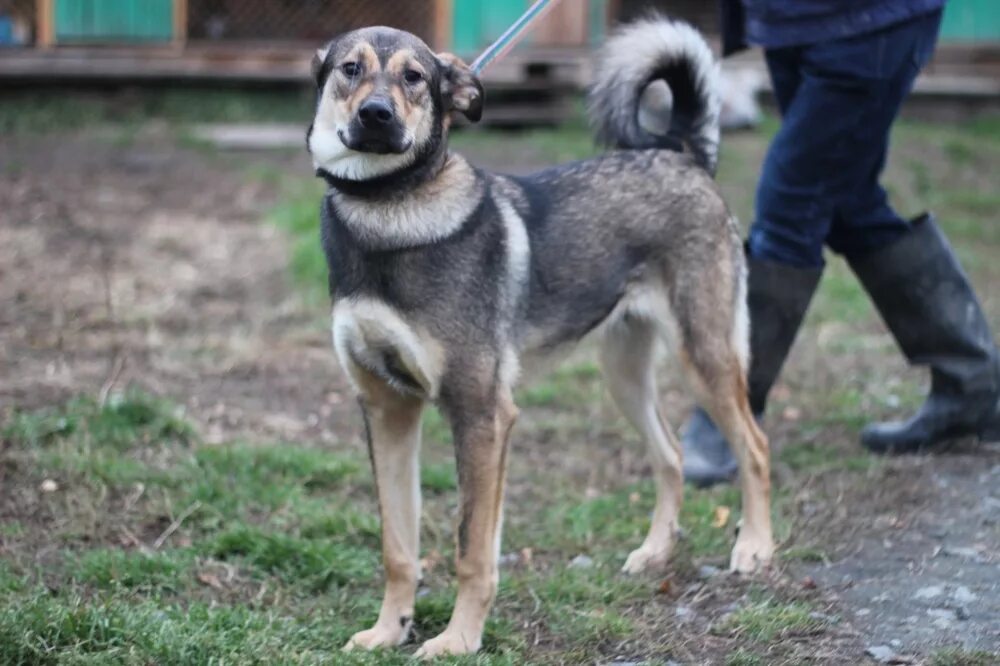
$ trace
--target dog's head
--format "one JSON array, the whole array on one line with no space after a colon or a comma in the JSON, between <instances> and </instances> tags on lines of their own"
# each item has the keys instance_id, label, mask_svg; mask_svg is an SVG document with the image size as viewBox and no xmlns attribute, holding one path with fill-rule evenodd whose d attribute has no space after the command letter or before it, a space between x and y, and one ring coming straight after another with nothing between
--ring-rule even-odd
<instances>
[{"instance_id":1,"label":"dog's head","mask_svg":"<svg viewBox=\"0 0 1000 666\"><path fill-rule=\"evenodd\" d=\"M455 111L476 122L482 114L483 89L478 79L462 61L450 54L436 54L421 40L412 34L385 27L372 27L347 33L336 38L315 54L312 69L318 92L315 117L307 138L307 144L317 171L342 179L361 181L388 174L443 149L450 114Z\"/></svg>"}]
</instances>

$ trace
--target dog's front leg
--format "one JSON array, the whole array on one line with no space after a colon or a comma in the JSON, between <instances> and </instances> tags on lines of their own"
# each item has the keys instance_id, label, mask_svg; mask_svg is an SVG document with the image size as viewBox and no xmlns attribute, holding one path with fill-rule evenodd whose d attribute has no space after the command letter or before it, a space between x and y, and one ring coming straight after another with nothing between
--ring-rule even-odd
<instances>
[{"instance_id":1,"label":"dog's front leg","mask_svg":"<svg viewBox=\"0 0 1000 666\"><path fill-rule=\"evenodd\" d=\"M384 596L378 619L372 628L356 633L346 645L345 649L382 647L399 645L405 641L412 625L415 593L420 575L419 554L419 523L421 507L419 476L420 419L423 403L418 399L397 394L388 387L382 387L360 400L365 417L366 433L380 508L383 561L386 582Z\"/></svg>"},{"instance_id":2,"label":"dog's front leg","mask_svg":"<svg viewBox=\"0 0 1000 666\"><path fill-rule=\"evenodd\" d=\"M503 388L485 409L477 409L471 405L453 409L451 416L454 431L460 490L460 522L457 532L456 568L458 580L458 589L455 606L447 628L438 636L425 642L417 653L418 657L426 658L447 654L457 655L476 652L480 648L484 625L496 593L499 577L497 561L500 542L503 497L510 432L516 419L517 411L507 389Z\"/></svg>"}]
</instances>

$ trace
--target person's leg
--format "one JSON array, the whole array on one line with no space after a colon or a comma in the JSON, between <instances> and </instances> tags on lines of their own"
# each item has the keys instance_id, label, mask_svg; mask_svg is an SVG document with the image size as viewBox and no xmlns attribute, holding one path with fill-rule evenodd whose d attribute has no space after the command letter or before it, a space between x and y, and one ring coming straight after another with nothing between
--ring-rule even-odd
<instances>
[{"instance_id":1,"label":"person's leg","mask_svg":"<svg viewBox=\"0 0 1000 666\"><path fill-rule=\"evenodd\" d=\"M887 246L902 237L909 230L909 224L889 206L887 195L879 180L887 158L890 132L902 103L911 90L916 76L933 53L941 12L935 12L903 24L886 33L884 48L898 55L892 58L883 56L876 91L878 102L868 120L851 135L845 136L841 148L843 159L856 159L855 168L832 174L831 187L839 193L834 211L833 223L827 241L830 249L845 256L860 256Z\"/></svg>"},{"instance_id":2,"label":"person's leg","mask_svg":"<svg viewBox=\"0 0 1000 666\"><path fill-rule=\"evenodd\" d=\"M930 447L958 436L971 435L989 439L1000 437L1000 352L972 287L945 238L928 214L906 223L888 204L885 192L878 182L886 158L889 130L903 99L909 92L918 72L933 52L940 21L940 11L909 23L896 36L891 48L909 57L899 63L883 90L881 111L847 148L857 154L864 154L863 147L877 145L880 152L870 155L857 172L845 174L840 186L846 194L838 203L828 243L831 249L846 257L911 364L930 366L932 379L930 396L915 416L904 422L868 425L862 433L862 444L876 452L910 452Z\"/></svg>"},{"instance_id":3,"label":"person's leg","mask_svg":"<svg viewBox=\"0 0 1000 666\"><path fill-rule=\"evenodd\" d=\"M823 265L822 244L827 240L840 250L889 242L905 233L908 227L886 204L884 192L877 188L877 176L884 162L889 127L911 83L925 39L925 19L917 19L873 33L796 49L800 78L786 110L784 122L769 150L759 183L755 219L748 243L751 291L755 274L772 273L773 291L764 286L750 302L752 339L751 343L750 398L756 414L761 413L811 297ZM717 453L728 449L705 414L695 413L685 434L685 477L699 484L725 479L723 472L732 470L731 458ZM864 233L850 233L841 221L846 210L854 210L853 220L864 227ZM701 450L714 452L715 465L702 465ZM857 183L874 181L876 186L858 194Z\"/></svg>"},{"instance_id":4,"label":"person's leg","mask_svg":"<svg viewBox=\"0 0 1000 666\"><path fill-rule=\"evenodd\" d=\"M849 264L870 296L909 362L930 367L932 380L930 394L918 412L907 421L870 424L862 432L861 441L866 448L876 453L906 453L929 449L958 437L972 436L984 441L1000 441L1000 352L974 291L950 246L930 215L924 215L913 222L906 233L883 249L857 256L848 256Z\"/></svg>"}]
</instances>

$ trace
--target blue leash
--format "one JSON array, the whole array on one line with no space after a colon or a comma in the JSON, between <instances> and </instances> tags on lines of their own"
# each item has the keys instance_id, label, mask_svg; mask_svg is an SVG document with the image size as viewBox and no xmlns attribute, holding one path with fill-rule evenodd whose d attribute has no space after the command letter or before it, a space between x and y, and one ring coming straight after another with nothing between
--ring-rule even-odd
<instances>
[{"instance_id":1,"label":"blue leash","mask_svg":"<svg viewBox=\"0 0 1000 666\"><path fill-rule=\"evenodd\" d=\"M536 0L521 17L502 34L499 38L477 57L471 66L472 71L478 75L492 62L502 56L514 46L525 33L526 28L541 17L545 11L555 5L558 0Z\"/></svg>"}]
</instances>

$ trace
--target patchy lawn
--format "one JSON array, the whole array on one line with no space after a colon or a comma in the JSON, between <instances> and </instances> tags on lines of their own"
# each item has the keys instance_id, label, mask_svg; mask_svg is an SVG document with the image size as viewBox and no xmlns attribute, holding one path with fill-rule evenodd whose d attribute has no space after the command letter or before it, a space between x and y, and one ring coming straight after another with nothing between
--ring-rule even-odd
<instances>
[{"instance_id":1,"label":"patchy lawn","mask_svg":"<svg viewBox=\"0 0 1000 666\"><path fill-rule=\"evenodd\" d=\"M125 131L99 99L82 108L102 122L65 120L65 110L45 102L42 123L1 116L0 195L13 215L0 229L0 557L0 664L404 663L417 644L443 628L451 611L456 485L449 433L436 411L427 414L421 479L426 500L421 540L426 574L419 593L414 641L399 650L363 655L338 652L349 635L373 622L381 595L378 525L371 477L352 398L328 350L324 265L318 248L316 213L320 191L302 154L216 154L185 139L191 99L136 102ZM865 455L855 439L868 418L902 413L920 403L922 374L908 370L856 282L838 258L830 266L765 423L773 443L776 527L782 548L774 572L747 580L723 575L739 515L736 489L686 490L683 537L667 573L627 579L617 571L647 529L653 493L643 449L605 395L591 349L584 347L554 373L519 390L499 597L479 656L455 663L554 664L625 662L716 664L864 663L865 648L881 644L926 664L992 664L997 655L1000 451L960 446L953 455L885 461ZM898 130L887 182L895 202L907 214L934 208L978 287L996 331L1000 327L1000 232L995 174L1000 166L1000 122L986 120L955 127L903 123ZM463 133L455 143L477 163L521 171L594 151L581 123L525 134ZM735 211L748 220L765 134L725 136L720 180ZM661 372L665 412L679 426L691 404L669 359ZM168 127L143 121L153 109L165 109ZM236 99L216 117L255 106ZM296 102L272 113L297 118Z\"/></svg>"}]
</instances>

